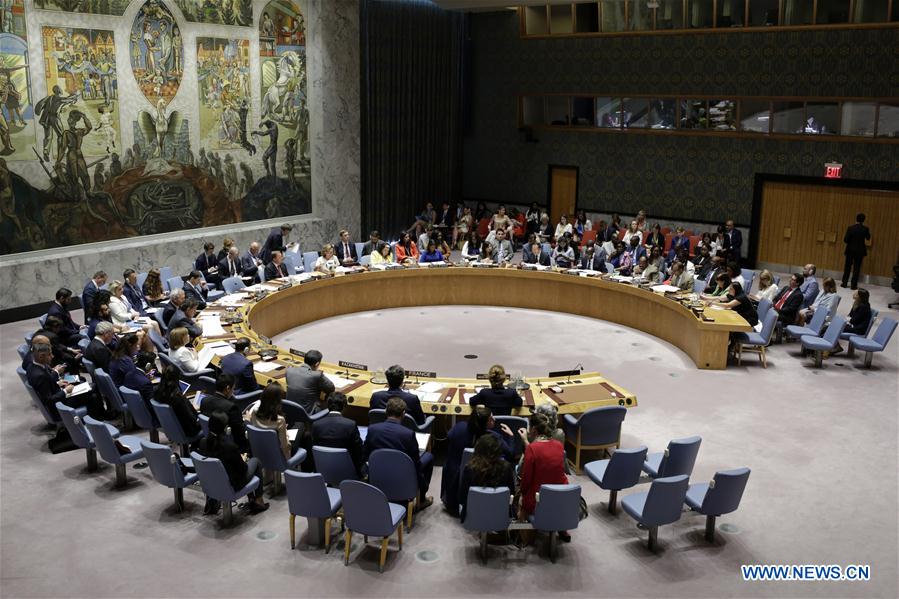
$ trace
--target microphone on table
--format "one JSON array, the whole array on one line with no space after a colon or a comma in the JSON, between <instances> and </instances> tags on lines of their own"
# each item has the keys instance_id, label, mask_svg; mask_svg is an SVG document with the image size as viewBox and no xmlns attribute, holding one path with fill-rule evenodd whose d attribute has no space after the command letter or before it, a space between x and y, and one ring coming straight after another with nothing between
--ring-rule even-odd
<instances>
[{"instance_id":1,"label":"microphone on table","mask_svg":"<svg viewBox=\"0 0 899 599\"><path fill-rule=\"evenodd\" d=\"M578 363L569 373L566 383L571 383L571 373L575 371L576 370L580 373L584 368L582 364Z\"/></svg>"}]
</instances>

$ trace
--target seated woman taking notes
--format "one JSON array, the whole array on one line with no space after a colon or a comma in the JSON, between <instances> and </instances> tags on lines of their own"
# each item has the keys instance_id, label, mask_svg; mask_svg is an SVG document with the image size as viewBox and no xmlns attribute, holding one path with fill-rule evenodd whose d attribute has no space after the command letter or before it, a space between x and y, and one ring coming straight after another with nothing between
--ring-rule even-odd
<instances>
[{"instance_id":1,"label":"seated woman taking notes","mask_svg":"<svg viewBox=\"0 0 899 599\"><path fill-rule=\"evenodd\" d=\"M412 264L417 263L419 254L418 248L408 232L405 232L401 237L400 241L396 244L395 249L396 262L403 264Z\"/></svg>"},{"instance_id":2,"label":"seated woman taking notes","mask_svg":"<svg viewBox=\"0 0 899 599\"><path fill-rule=\"evenodd\" d=\"M197 372L199 369L199 363L197 354L195 350L189 346L190 339L188 330L184 327L178 327L169 332L169 356L172 362L183 372L188 373Z\"/></svg>"},{"instance_id":3,"label":"seated woman taking notes","mask_svg":"<svg viewBox=\"0 0 899 599\"><path fill-rule=\"evenodd\" d=\"M389 244L385 242L380 242L375 251L371 255L371 265L384 264L392 264L395 263L391 254L391 249Z\"/></svg>"},{"instance_id":4,"label":"seated woman taking notes","mask_svg":"<svg viewBox=\"0 0 899 599\"><path fill-rule=\"evenodd\" d=\"M325 244L322 249L322 254L316 261L314 265L314 271L326 274L332 274L336 268L340 265L339 260L337 259L333 245L329 244Z\"/></svg>"},{"instance_id":5,"label":"seated woman taking notes","mask_svg":"<svg viewBox=\"0 0 899 599\"><path fill-rule=\"evenodd\" d=\"M424 263L442 262L444 259L443 253L437 249L437 244L432 238L428 243L425 252L420 255L419 262Z\"/></svg>"}]
</instances>

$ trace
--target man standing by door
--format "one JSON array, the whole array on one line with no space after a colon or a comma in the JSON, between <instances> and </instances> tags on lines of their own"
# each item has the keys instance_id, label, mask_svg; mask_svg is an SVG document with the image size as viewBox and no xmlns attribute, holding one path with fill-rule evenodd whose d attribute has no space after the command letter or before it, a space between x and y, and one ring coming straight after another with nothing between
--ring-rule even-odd
<instances>
[{"instance_id":1,"label":"man standing by door","mask_svg":"<svg viewBox=\"0 0 899 599\"><path fill-rule=\"evenodd\" d=\"M861 266L863 258L867 255L866 241L872 239L868 227L863 224L865 220L865 214L858 213L855 224L848 227L843 241L846 245L845 252L845 263L841 287L846 288L849 281L850 271L852 272L851 289L857 289Z\"/></svg>"}]
</instances>

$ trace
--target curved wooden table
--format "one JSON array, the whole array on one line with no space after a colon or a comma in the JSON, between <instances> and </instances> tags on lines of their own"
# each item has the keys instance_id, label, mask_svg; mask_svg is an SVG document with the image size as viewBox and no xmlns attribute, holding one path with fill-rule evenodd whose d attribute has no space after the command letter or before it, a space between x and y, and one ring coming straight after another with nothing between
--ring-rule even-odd
<instances>
[{"instance_id":1,"label":"curved wooden table","mask_svg":"<svg viewBox=\"0 0 899 599\"><path fill-rule=\"evenodd\" d=\"M729 332L750 330L748 323L732 311L706 309L707 323L680 302L645 289L598 278L514 269L452 267L448 268L414 268L344 275L305 282L277 291L283 281L266 283L269 294L257 301L249 301L236 309L245 319L232 327L227 337L246 336L252 339L256 350L274 348L269 339L282 332L321 319L351 313L389 308L431 305L486 305L557 311L600 319L641 330L678 346L693 359L699 368L723 369L726 365ZM549 400L557 404L561 413L578 413L604 405L636 406L636 396L595 373L585 373L571 378L525 378L531 389L523 393L528 408ZM439 400L422 402L426 414L468 415L470 409L462 396L488 384L478 379L406 378L410 390L430 380L445 385ZM375 373L323 363L322 370L354 382L341 389L351 397L351 406L367 407L370 395L386 386L370 382ZM276 362L285 367L299 365L303 358L277 347L279 353ZM261 384L274 380L284 383L284 369L267 374L256 372ZM223 309L212 303L206 311Z\"/></svg>"}]
</instances>

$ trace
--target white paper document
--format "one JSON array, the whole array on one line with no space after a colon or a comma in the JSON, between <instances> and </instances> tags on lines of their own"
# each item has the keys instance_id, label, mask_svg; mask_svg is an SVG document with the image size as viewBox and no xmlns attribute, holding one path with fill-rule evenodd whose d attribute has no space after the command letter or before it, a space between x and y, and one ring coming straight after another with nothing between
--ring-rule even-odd
<instances>
[{"instance_id":1,"label":"white paper document","mask_svg":"<svg viewBox=\"0 0 899 599\"><path fill-rule=\"evenodd\" d=\"M430 434L424 433L415 433L419 448L419 451L422 452L426 451L430 440Z\"/></svg>"},{"instance_id":2,"label":"white paper document","mask_svg":"<svg viewBox=\"0 0 899 599\"><path fill-rule=\"evenodd\" d=\"M417 391L427 393L440 392L444 390L445 386L444 384L436 382L428 382L421 385L417 388Z\"/></svg>"},{"instance_id":3,"label":"white paper document","mask_svg":"<svg viewBox=\"0 0 899 599\"><path fill-rule=\"evenodd\" d=\"M345 387L354 383L354 381L350 379L343 378L337 375L328 373L324 373L326 377L334 384L336 389L340 389Z\"/></svg>"},{"instance_id":4,"label":"white paper document","mask_svg":"<svg viewBox=\"0 0 899 599\"><path fill-rule=\"evenodd\" d=\"M470 399L476 395L476 393L463 393L462 396L461 401L464 405L468 405L470 400Z\"/></svg>"},{"instance_id":5,"label":"white paper document","mask_svg":"<svg viewBox=\"0 0 899 599\"><path fill-rule=\"evenodd\" d=\"M661 293L668 292L679 292L680 288L675 286L660 284L662 285L656 285L651 287L652 291Z\"/></svg>"},{"instance_id":6,"label":"white paper document","mask_svg":"<svg viewBox=\"0 0 899 599\"><path fill-rule=\"evenodd\" d=\"M441 396L441 392L423 392L419 390L410 391L419 398L423 402L428 402L435 403L439 402Z\"/></svg>"},{"instance_id":7,"label":"white paper document","mask_svg":"<svg viewBox=\"0 0 899 599\"><path fill-rule=\"evenodd\" d=\"M202 370L207 368L215 354L214 348L208 346L204 346L198 353L198 370Z\"/></svg>"},{"instance_id":8,"label":"white paper document","mask_svg":"<svg viewBox=\"0 0 899 599\"><path fill-rule=\"evenodd\" d=\"M198 318L198 322L202 327L204 336L213 337L226 335L227 333L223 328L218 314L209 314L207 315L202 315Z\"/></svg>"},{"instance_id":9,"label":"white paper document","mask_svg":"<svg viewBox=\"0 0 899 599\"><path fill-rule=\"evenodd\" d=\"M261 361L254 363L253 367L256 372L265 373L271 372L280 368L282 368L282 365L274 361L265 362Z\"/></svg>"},{"instance_id":10,"label":"white paper document","mask_svg":"<svg viewBox=\"0 0 899 599\"><path fill-rule=\"evenodd\" d=\"M91 391L91 382L84 382L74 386L72 391L69 396L79 395Z\"/></svg>"}]
</instances>

